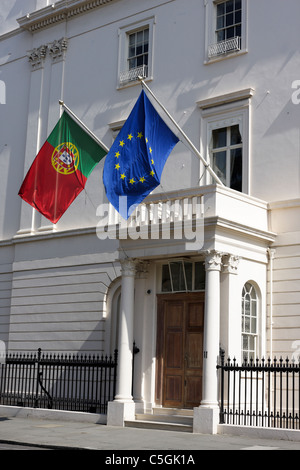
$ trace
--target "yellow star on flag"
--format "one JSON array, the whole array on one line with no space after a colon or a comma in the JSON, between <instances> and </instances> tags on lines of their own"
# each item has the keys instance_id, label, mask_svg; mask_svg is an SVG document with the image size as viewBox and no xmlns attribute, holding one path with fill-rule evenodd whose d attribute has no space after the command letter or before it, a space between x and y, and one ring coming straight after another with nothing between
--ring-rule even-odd
<instances>
[{"instance_id":1,"label":"yellow star on flag","mask_svg":"<svg viewBox=\"0 0 300 470\"><path fill-rule=\"evenodd\" d=\"M115 165L115 169L119 170L120 166L121 165L117 164Z\"/></svg>"}]
</instances>

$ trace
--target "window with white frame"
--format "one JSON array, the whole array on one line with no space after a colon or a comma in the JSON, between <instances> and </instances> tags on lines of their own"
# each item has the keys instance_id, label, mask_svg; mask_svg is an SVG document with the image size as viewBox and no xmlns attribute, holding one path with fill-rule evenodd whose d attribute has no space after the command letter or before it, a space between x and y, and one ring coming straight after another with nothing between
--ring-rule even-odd
<instances>
[{"instance_id":1,"label":"window with white frame","mask_svg":"<svg viewBox=\"0 0 300 470\"><path fill-rule=\"evenodd\" d=\"M249 160L250 146L250 101L254 91L250 88L202 100L197 103L201 111L201 149L205 160L209 163L224 185L241 192L248 193L250 185L250 164ZM210 175L200 165L200 180L201 184L210 184L214 183Z\"/></svg>"},{"instance_id":2,"label":"window with white frame","mask_svg":"<svg viewBox=\"0 0 300 470\"><path fill-rule=\"evenodd\" d=\"M256 360L257 354L257 348L258 326L258 299L256 290L253 284L248 281L244 286L242 292L242 323L241 327L242 331L242 360L248 362L251 358Z\"/></svg>"},{"instance_id":3,"label":"window with white frame","mask_svg":"<svg viewBox=\"0 0 300 470\"><path fill-rule=\"evenodd\" d=\"M153 31L155 22L154 17L125 27L119 30L120 43L119 60L119 71L118 75L119 79L119 86L128 86L129 84L133 84L138 81L138 77L148 78L152 78Z\"/></svg>"},{"instance_id":4,"label":"window with white frame","mask_svg":"<svg viewBox=\"0 0 300 470\"><path fill-rule=\"evenodd\" d=\"M246 51L246 42L247 38L246 31L246 20L247 0L208 0L206 6L206 25L208 33L207 36L207 57L209 61L214 59L223 58L242 51Z\"/></svg>"}]
</instances>

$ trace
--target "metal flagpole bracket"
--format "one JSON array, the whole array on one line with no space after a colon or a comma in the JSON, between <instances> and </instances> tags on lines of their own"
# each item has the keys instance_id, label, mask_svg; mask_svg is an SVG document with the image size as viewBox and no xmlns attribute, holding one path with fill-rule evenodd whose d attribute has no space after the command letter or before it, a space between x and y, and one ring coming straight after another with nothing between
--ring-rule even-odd
<instances>
[{"instance_id":1,"label":"metal flagpole bracket","mask_svg":"<svg viewBox=\"0 0 300 470\"><path fill-rule=\"evenodd\" d=\"M88 132L95 141L99 143L99 144L107 153L109 152L109 148L89 129L76 115L64 102L63 100L59 100L59 105L63 107L79 124L82 127Z\"/></svg>"},{"instance_id":2,"label":"metal flagpole bracket","mask_svg":"<svg viewBox=\"0 0 300 470\"><path fill-rule=\"evenodd\" d=\"M146 88L146 89L160 106L172 122L176 127L187 142L191 148L192 150L196 155L202 162L205 167L209 172L216 182L217 183L223 186L225 185L223 183L213 170L210 165L203 157L188 137L177 123L167 110L160 102L145 82L143 78L144 77L138 76L138 79L141 83L142 87Z\"/></svg>"}]
</instances>

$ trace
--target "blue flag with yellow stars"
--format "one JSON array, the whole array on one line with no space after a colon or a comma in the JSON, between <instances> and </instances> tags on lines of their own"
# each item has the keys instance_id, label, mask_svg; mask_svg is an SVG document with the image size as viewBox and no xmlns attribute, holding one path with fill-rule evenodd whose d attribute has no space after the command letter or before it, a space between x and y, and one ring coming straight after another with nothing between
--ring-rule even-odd
<instances>
[{"instance_id":1,"label":"blue flag with yellow stars","mask_svg":"<svg viewBox=\"0 0 300 470\"><path fill-rule=\"evenodd\" d=\"M124 219L128 218L140 202L154 189L159 185L164 166L170 153L179 140L161 118L147 97L144 91L142 91L132 111L118 135L105 159L103 179L108 199Z\"/></svg>"}]
</instances>

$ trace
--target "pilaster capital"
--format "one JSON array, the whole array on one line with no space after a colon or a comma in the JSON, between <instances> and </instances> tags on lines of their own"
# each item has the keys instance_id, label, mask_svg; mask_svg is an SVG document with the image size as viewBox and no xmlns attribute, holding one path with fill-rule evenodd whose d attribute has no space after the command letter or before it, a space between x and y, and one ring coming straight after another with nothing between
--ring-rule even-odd
<instances>
[{"instance_id":1,"label":"pilaster capital","mask_svg":"<svg viewBox=\"0 0 300 470\"><path fill-rule=\"evenodd\" d=\"M120 259L121 269L121 273L123 277L134 277L136 273L136 260L132 258L126 258L124 259Z\"/></svg>"},{"instance_id":2,"label":"pilaster capital","mask_svg":"<svg viewBox=\"0 0 300 470\"><path fill-rule=\"evenodd\" d=\"M205 270L208 271L219 271L221 270L222 260L222 253L212 250L213 251L208 251L206 252L205 263Z\"/></svg>"},{"instance_id":3,"label":"pilaster capital","mask_svg":"<svg viewBox=\"0 0 300 470\"><path fill-rule=\"evenodd\" d=\"M136 275L137 279L146 279L148 275L149 262L147 261L137 261L136 266Z\"/></svg>"},{"instance_id":4,"label":"pilaster capital","mask_svg":"<svg viewBox=\"0 0 300 470\"><path fill-rule=\"evenodd\" d=\"M53 62L57 62L64 59L65 53L67 49L68 43L68 42L66 38L62 38L58 40L54 40L52 43L48 44L48 47L49 53L52 58Z\"/></svg>"},{"instance_id":5,"label":"pilaster capital","mask_svg":"<svg viewBox=\"0 0 300 470\"><path fill-rule=\"evenodd\" d=\"M35 70L42 67L46 56L47 50L47 45L42 45L37 48L35 48L31 50L27 53L27 56L29 61L32 66L33 70Z\"/></svg>"},{"instance_id":6,"label":"pilaster capital","mask_svg":"<svg viewBox=\"0 0 300 470\"><path fill-rule=\"evenodd\" d=\"M227 254L223 256L223 271L224 273L233 274L237 274L238 267L239 263L240 257L235 255L229 254Z\"/></svg>"}]
</instances>

